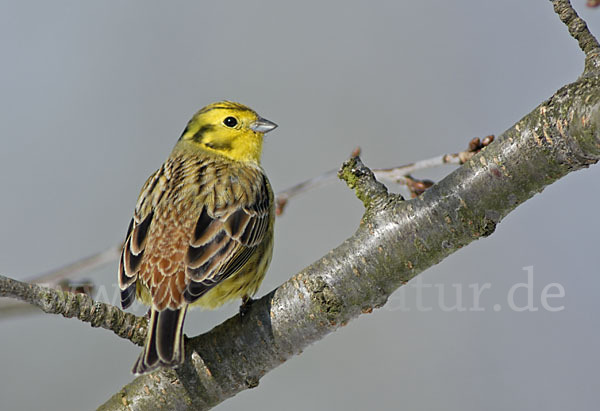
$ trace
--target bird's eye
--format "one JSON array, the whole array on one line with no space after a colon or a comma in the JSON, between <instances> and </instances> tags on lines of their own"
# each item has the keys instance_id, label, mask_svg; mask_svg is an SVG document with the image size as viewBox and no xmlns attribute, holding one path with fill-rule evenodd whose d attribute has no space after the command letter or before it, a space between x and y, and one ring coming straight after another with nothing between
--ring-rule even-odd
<instances>
[{"instance_id":1,"label":"bird's eye","mask_svg":"<svg viewBox=\"0 0 600 411\"><path fill-rule=\"evenodd\" d=\"M223 122L224 125L231 128L235 127L238 123L237 119L234 117L230 116L226 118L225 118Z\"/></svg>"}]
</instances>

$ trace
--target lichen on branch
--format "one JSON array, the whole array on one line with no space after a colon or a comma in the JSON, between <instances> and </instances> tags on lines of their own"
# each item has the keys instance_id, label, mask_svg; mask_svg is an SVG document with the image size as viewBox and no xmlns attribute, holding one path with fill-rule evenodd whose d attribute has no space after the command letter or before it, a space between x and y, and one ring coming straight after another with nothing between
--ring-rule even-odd
<instances>
[{"instance_id":1,"label":"lichen on branch","mask_svg":"<svg viewBox=\"0 0 600 411\"><path fill-rule=\"evenodd\" d=\"M368 209L375 206L381 206L388 200L389 196L387 188L375 178L374 172L363 164L359 156L353 156L345 162L338 173L339 178L345 181L349 188L353 189L359 199L363 202L364 206ZM395 194L396 197L401 197Z\"/></svg>"}]
</instances>

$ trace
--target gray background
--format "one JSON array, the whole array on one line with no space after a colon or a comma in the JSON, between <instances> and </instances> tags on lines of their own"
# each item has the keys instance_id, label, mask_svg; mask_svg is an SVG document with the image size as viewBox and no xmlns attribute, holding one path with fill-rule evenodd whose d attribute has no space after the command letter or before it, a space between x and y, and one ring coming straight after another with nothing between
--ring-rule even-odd
<instances>
[{"instance_id":1,"label":"gray background","mask_svg":"<svg viewBox=\"0 0 600 411\"><path fill-rule=\"evenodd\" d=\"M263 163L276 190L339 166L357 144L362 147L365 164L376 167L392 166L463 149L470 138L504 131L563 85L576 79L583 67L583 56L546 1L320 1L198 2L116 1L88 2L56 0L0 2L0 134L2 141L0 152L0 273L23 279L104 249L122 240L142 182L165 159L193 111L213 101L227 99L244 102L281 127L267 137ZM474 243L421 275L423 303L430 311L419 310L414 283L394 295L386 307L359 318L262 378L259 388L244 392L220 406L220 410L390 409L443 410L589 410L597 408L600 334L597 232L600 166L568 176L510 214L491 237ZM44 409L93 409L131 380L130 368L140 349L127 341L74 320L40 314L1 321L0 408L7 410ZM361 205L341 182L294 199L276 225L277 240L273 264L259 293L263 295L352 234L361 216ZM525 266L534 266L533 302L540 310L517 312L508 308L508 289L527 278ZM185 324L188 336L204 332L236 312L237 302L214 312L192 311ZM116 303L115 263L84 276L105 287L101 300ZM567 295L548 301L565 309L554 313L540 307L541 290L549 283L560 283ZM596 35L600 34L600 10L585 10L584 0L573 1ZM444 310L437 301L455 302L453 283L462 290L466 311ZM471 284L491 286L481 295L481 312L474 312ZM446 168L416 175L438 179L453 169ZM526 306L526 289L515 292L516 304Z\"/></svg>"}]
</instances>

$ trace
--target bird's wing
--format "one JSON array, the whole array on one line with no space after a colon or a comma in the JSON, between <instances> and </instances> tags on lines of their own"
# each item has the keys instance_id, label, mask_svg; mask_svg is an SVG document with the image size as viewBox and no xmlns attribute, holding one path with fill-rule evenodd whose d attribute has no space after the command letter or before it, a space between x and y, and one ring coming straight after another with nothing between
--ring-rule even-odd
<instances>
[{"instance_id":1,"label":"bird's wing","mask_svg":"<svg viewBox=\"0 0 600 411\"><path fill-rule=\"evenodd\" d=\"M129 226L124 244L122 250L119 266L119 287L121 291L121 304L124 309L130 306L135 298L136 282L144 253L148 232L153 219L155 207L165 193L167 178L165 175L165 165L150 176L142 188L134 214Z\"/></svg>"},{"instance_id":2,"label":"bird's wing","mask_svg":"<svg viewBox=\"0 0 600 411\"><path fill-rule=\"evenodd\" d=\"M187 302L195 301L216 285L237 272L246 264L263 240L268 230L273 211L272 206L272 193L266 176L260 171L253 171L242 186L246 188L242 195L231 194L234 201L222 209L216 208L212 211L207 207L203 207L198 218L185 258L186 272L189 281L184 296ZM236 192L236 187L223 188L230 189L232 193ZM245 175L240 175L236 178L245 179Z\"/></svg>"}]
</instances>

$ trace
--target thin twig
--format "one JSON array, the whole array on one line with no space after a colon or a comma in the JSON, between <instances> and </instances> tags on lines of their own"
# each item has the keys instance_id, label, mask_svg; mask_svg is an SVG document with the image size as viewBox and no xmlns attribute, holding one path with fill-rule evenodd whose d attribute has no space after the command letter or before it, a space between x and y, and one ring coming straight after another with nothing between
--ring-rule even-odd
<instances>
[{"instance_id":1,"label":"thin twig","mask_svg":"<svg viewBox=\"0 0 600 411\"><path fill-rule=\"evenodd\" d=\"M475 138L470 141L468 149L457 153L445 154L408 164L390 168L381 168L372 170L378 180L381 180L409 186L415 180L407 176L417 171L437 167L448 164L460 165L467 161L471 158L483 148L490 144L494 139L494 135L489 135L482 140ZM337 181L337 170L330 170L319 176L310 179L278 192L276 197L277 215L281 215L290 199L305 192L331 184ZM351 157L355 157L360 153L360 149L355 149Z\"/></svg>"},{"instance_id":2,"label":"thin twig","mask_svg":"<svg viewBox=\"0 0 600 411\"><path fill-rule=\"evenodd\" d=\"M278 216L282 214L285 207L291 198L308 191L329 185L337 180L337 170L330 170L320 175L304 181L281 191L276 194L276 213Z\"/></svg>"},{"instance_id":3,"label":"thin twig","mask_svg":"<svg viewBox=\"0 0 600 411\"><path fill-rule=\"evenodd\" d=\"M101 267L116 260L119 257L122 244L119 244L96 254L84 258L69 264L58 269L47 272L39 276L29 279L29 282L38 284L51 286L59 284L60 282L71 278L75 275L84 272L90 271Z\"/></svg>"}]
</instances>

